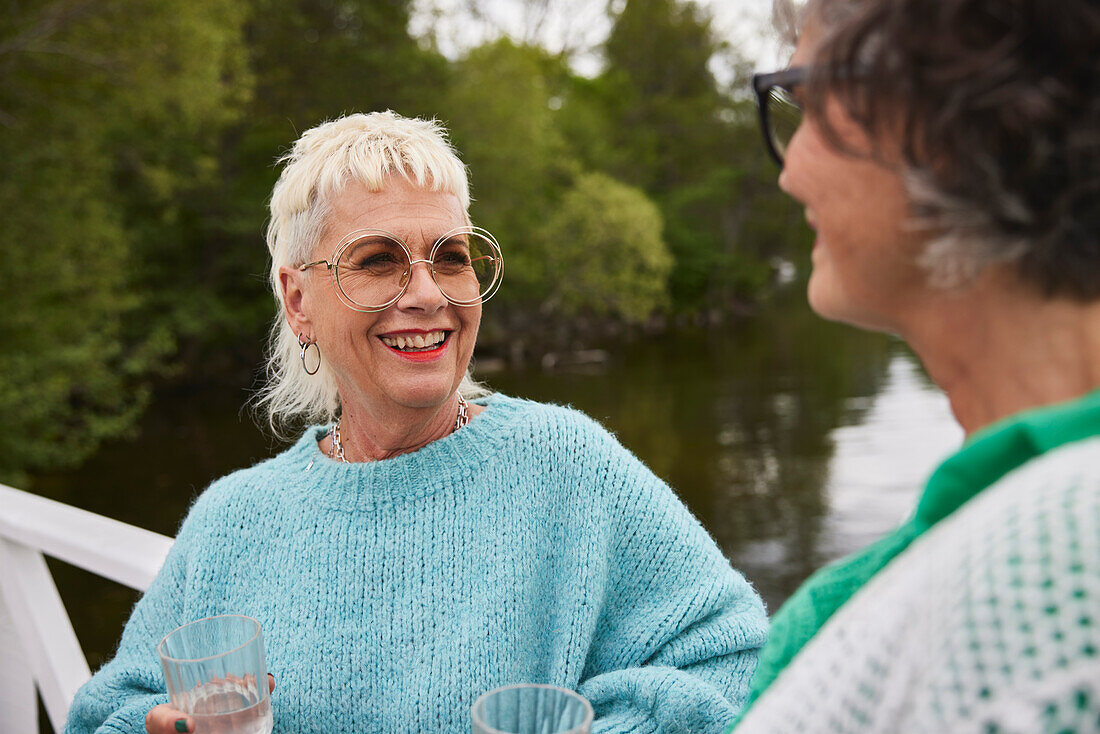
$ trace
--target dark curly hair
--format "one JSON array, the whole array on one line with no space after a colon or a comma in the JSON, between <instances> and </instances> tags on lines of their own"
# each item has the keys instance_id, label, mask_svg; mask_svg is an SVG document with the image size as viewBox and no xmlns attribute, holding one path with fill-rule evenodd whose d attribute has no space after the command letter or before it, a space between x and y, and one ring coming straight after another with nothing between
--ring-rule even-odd
<instances>
[{"instance_id":1,"label":"dark curly hair","mask_svg":"<svg viewBox=\"0 0 1100 734\"><path fill-rule=\"evenodd\" d=\"M776 18L810 23L819 38L805 96L807 108L827 126L822 110L826 94L834 95L856 122L878 140L884 131L900 131L908 190L917 223L933 233L923 261L935 281L951 285L994 262L1015 262L1023 279L1038 286L1046 296L1091 300L1100 298L1100 3L1096 0L810 0L797 17L789 0L776 0Z\"/></svg>"}]
</instances>

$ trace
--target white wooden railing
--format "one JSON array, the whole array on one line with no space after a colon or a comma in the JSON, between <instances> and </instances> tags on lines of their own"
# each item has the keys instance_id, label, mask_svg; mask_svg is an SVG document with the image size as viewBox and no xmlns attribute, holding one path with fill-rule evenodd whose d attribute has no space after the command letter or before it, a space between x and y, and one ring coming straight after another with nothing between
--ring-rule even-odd
<instances>
[{"instance_id":1,"label":"white wooden railing","mask_svg":"<svg viewBox=\"0 0 1100 734\"><path fill-rule=\"evenodd\" d=\"M161 566L173 539L0 484L0 730L6 734L38 734L36 689L55 732L61 732L75 691L91 676L89 668L43 556L50 556L137 590L145 590Z\"/></svg>"}]
</instances>

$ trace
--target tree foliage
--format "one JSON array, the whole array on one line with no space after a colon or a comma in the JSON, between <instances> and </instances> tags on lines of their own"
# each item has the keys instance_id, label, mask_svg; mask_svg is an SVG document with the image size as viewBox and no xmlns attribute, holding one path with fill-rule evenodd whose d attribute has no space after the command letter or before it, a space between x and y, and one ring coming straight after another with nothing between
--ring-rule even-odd
<instances>
[{"instance_id":1,"label":"tree foliage","mask_svg":"<svg viewBox=\"0 0 1100 734\"><path fill-rule=\"evenodd\" d=\"M550 109L551 92L543 72L547 60L540 50L503 39L475 49L457 64L454 80L439 115L451 129L452 138L471 173L473 203L471 207L471 219L493 232L504 247L509 282L500 297L505 302L533 303L545 297L549 286L542 230L576 169Z\"/></svg>"},{"instance_id":2,"label":"tree foliage","mask_svg":"<svg viewBox=\"0 0 1100 734\"><path fill-rule=\"evenodd\" d=\"M73 465L88 455L102 439L127 429L141 410L149 390L143 379L157 368L172 346L172 333L145 322L137 237L131 221L136 202L131 192L141 191L144 217L170 218L174 200L193 181L209 174L209 156L202 156L203 133L231 113L239 62L232 1L202 0L177 9L130 0L96 3L63 0L23 4L5 16L0 27L0 115L5 128L0 138L0 203L5 215L0 234L0 291L10 303L9 345L0 355L0 413L9 417L0 436L0 473L11 477L24 467ZM149 27L148 33L122 33L135 20Z\"/></svg>"},{"instance_id":3,"label":"tree foliage","mask_svg":"<svg viewBox=\"0 0 1100 734\"><path fill-rule=\"evenodd\" d=\"M665 236L675 261L668 287L676 310L689 312L708 307L723 307L755 297L771 277L759 243L750 239L747 223L753 209L762 199L781 200L777 191L756 189L750 197L737 196L744 180L770 164L761 153L755 119L743 113L746 103L720 87L709 68L714 54L730 52L712 33L710 17L696 5L675 0L628 0L617 17L606 46L607 68L598 80L579 86L568 111L581 119L592 118L592 106L602 109L607 118L598 125L603 140L589 148L585 163L641 188L657 202L665 221Z\"/></svg>"},{"instance_id":4,"label":"tree foliage","mask_svg":"<svg viewBox=\"0 0 1100 734\"><path fill-rule=\"evenodd\" d=\"M546 231L551 297L565 316L588 310L602 316L613 314L630 321L640 321L667 304L667 278L672 265L672 258L662 236L662 218L655 204L639 189L619 182L602 173L591 172L579 175L550 220Z\"/></svg>"}]
</instances>

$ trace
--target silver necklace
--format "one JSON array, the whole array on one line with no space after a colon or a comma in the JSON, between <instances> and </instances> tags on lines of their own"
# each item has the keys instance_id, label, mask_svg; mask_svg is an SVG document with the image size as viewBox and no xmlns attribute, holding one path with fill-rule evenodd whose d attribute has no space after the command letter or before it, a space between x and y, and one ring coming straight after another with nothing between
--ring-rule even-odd
<instances>
[{"instance_id":1,"label":"silver necklace","mask_svg":"<svg viewBox=\"0 0 1100 734\"><path fill-rule=\"evenodd\" d=\"M340 436L340 431L341 417L334 425L330 432L331 438L331 443L330 450L328 454L329 458L338 461L345 463L353 463L346 459ZM464 427L469 423L470 419L467 402L460 393L458 396L458 413L453 430L456 431Z\"/></svg>"}]
</instances>

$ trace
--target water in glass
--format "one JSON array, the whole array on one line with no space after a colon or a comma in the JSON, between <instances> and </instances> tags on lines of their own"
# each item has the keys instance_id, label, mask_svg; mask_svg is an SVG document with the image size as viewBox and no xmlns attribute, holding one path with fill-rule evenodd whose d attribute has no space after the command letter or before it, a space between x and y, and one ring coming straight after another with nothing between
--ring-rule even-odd
<instances>
[{"instance_id":1,"label":"water in glass","mask_svg":"<svg viewBox=\"0 0 1100 734\"><path fill-rule=\"evenodd\" d=\"M258 702L250 704L252 687L239 685L225 679L208 683L191 691L189 695L192 714L195 724L194 734L270 734L274 726L269 695L263 696Z\"/></svg>"}]
</instances>

